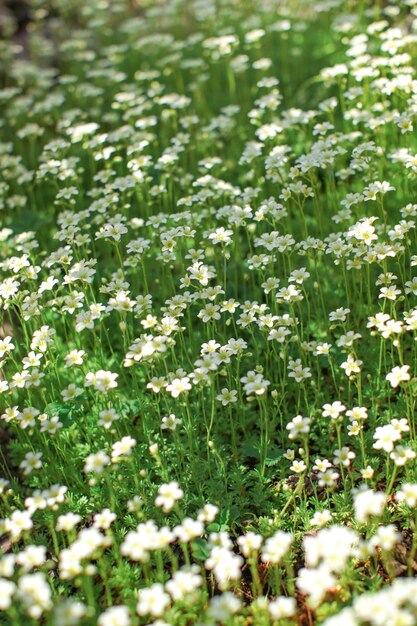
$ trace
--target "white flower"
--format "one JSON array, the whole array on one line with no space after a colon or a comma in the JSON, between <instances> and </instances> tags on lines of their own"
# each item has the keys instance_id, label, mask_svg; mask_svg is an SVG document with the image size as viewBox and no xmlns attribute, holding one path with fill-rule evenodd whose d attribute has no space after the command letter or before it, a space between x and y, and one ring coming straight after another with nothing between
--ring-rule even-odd
<instances>
[{"instance_id":1,"label":"white flower","mask_svg":"<svg viewBox=\"0 0 417 626\"><path fill-rule=\"evenodd\" d=\"M262 535L257 534L251 531L237 538L237 542L243 555L246 557L250 556L253 552L257 552L260 548L263 541Z\"/></svg>"},{"instance_id":2,"label":"white flower","mask_svg":"<svg viewBox=\"0 0 417 626\"><path fill-rule=\"evenodd\" d=\"M103 613L99 617L97 621L98 626L130 626L131 621L130 614L128 607L121 605L119 606L114 606L109 608Z\"/></svg>"},{"instance_id":3,"label":"white flower","mask_svg":"<svg viewBox=\"0 0 417 626\"><path fill-rule=\"evenodd\" d=\"M316 511L310 521L311 526L320 526L318 527L325 526L332 518L332 516L329 510L325 509L321 511Z\"/></svg>"},{"instance_id":4,"label":"white flower","mask_svg":"<svg viewBox=\"0 0 417 626\"><path fill-rule=\"evenodd\" d=\"M149 588L141 589L138 593L138 601L136 609L138 615L143 616L148 614L157 617L161 616L169 605L170 603L170 597L164 590L163 585L159 583L156 583Z\"/></svg>"},{"instance_id":5,"label":"white flower","mask_svg":"<svg viewBox=\"0 0 417 626\"><path fill-rule=\"evenodd\" d=\"M349 238L354 238L364 243L369 247L377 238L373 224L373 222L378 218L374 217L369 218L364 218L358 222L348 231L347 236ZM366 189L363 193L368 193L369 197L366 197L365 200L371 199L370 194Z\"/></svg>"},{"instance_id":6,"label":"white flower","mask_svg":"<svg viewBox=\"0 0 417 626\"><path fill-rule=\"evenodd\" d=\"M124 437L119 441L115 442L112 446L112 451L111 456L114 463L130 455L133 449L136 445L136 440L128 435Z\"/></svg>"},{"instance_id":7,"label":"white flower","mask_svg":"<svg viewBox=\"0 0 417 626\"><path fill-rule=\"evenodd\" d=\"M302 473L308 468L303 460L294 460L290 468L294 473L300 474Z\"/></svg>"},{"instance_id":8,"label":"white flower","mask_svg":"<svg viewBox=\"0 0 417 626\"><path fill-rule=\"evenodd\" d=\"M50 587L46 580L45 574L39 572L39 573L28 574L21 576L18 582L18 593L23 605L30 617L38 620L45 611L50 609L52 605L52 595Z\"/></svg>"},{"instance_id":9,"label":"white flower","mask_svg":"<svg viewBox=\"0 0 417 626\"><path fill-rule=\"evenodd\" d=\"M42 452L32 453L34 452L29 452L25 455L25 459L20 463L20 467L25 475L29 475L32 471L36 469L41 469L42 465L41 457L43 456Z\"/></svg>"},{"instance_id":10,"label":"white flower","mask_svg":"<svg viewBox=\"0 0 417 626\"><path fill-rule=\"evenodd\" d=\"M110 459L108 455L103 451L98 451L100 452L89 454L85 461L84 467L84 471L87 475L87 473L95 472L99 474L103 472L105 467L110 463Z\"/></svg>"},{"instance_id":11,"label":"white flower","mask_svg":"<svg viewBox=\"0 0 417 626\"><path fill-rule=\"evenodd\" d=\"M174 431L179 424L183 423L181 419L176 418L175 414L171 414L162 418L161 429L164 430L169 430Z\"/></svg>"},{"instance_id":12,"label":"white flower","mask_svg":"<svg viewBox=\"0 0 417 626\"><path fill-rule=\"evenodd\" d=\"M117 379L118 374L103 370L99 370L94 373L90 372L86 374L85 381L85 387L93 386L95 390L106 393L110 390L117 387L116 377Z\"/></svg>"},{"instance_id":13,"label":"white flower","mask_svg":"<svg viewBox=\"0 0 417 626\"><path fill-rule=\"evenodd\" d=\"M401 535L393 524L390 524L385 526L379 526L376 531L374 536L371 538L370 543L371 546L376 546L380 547L383 551L389 551L393 549L396 543L398 543L401 539Z\"/></svg>"},{"instance_id":14,"label":"white flower","mask_svg":"<svg viewBox=\"0 0 417 626\"><path fill-rule=\"evenodd\" d=\"M162 508L165 513L169 512L175 504L175 502L179 500L183 497L184 493L175 480L171 482L166 484L161 485L158 490L158 495L155 501L155 505Z\"/></svg>"},{"instance_id":15,"label":"white flower","mask_svg":"<svg viewBox=\"0 0 417 626\"><path fill-rule=\"evenodd\" d=\"M358 522L363 523L367 522L370 516L380 516L382 513L386 504L386 495L382 492L376 492L370 489L365 488L360 490L354 497L354 505L355 517Z\"/></svg>"},{"instance_id":16,"label":"white flower","mask_svg":"<svg viewBox=\"0 0 417 626\"><path fill-rule=\"evenodd\" d=\"M115 421L121 418L116 412L114 408L109 408L99 412L99 417L98 424L102 426L108 430L114 422Z\"/></svg>"},{"instance_id":17,"label":"white flower","mask_svg":"<svg viewBox=\"0 0 417 626\"><path fill-rule=\"evenodd\" d=\"M57 518L56 531L62 531L60 530L68 531L72 530L82 519L80 515L72 513L73 512L68 512L67 514L61 515Z\"/></svg>"},{"instance_id":18,"label":"white flower","mask_svg":"<svg viewBox=\"0 0 417 626\"><path fill-rule=\"evenodd\" d=\"M180 378L174 378L171 383L166 386L167 392L168 390L173 398L177 398L180 394L190 390L192 387L190 383L190 378L187 376Z\"/></svg>"},{"instance_id":19,"label":"white flower","mask_svg":"<svg viewBox=\"0 0 417 626\"><path fill-rule=\"evenodd\" d=\"M341 465L345 467L349 466L351 461L356 457L355 453L347 447L345 446L340 449L335 450L334 452L333 465Z\"/></svg>"},{"instance_id":20,"label":"white flower","mask_svg":"<svg viewBox=\"0 0 417 626\"><path fill-rule=\"evenodd\" d=\"M86 354L84 350L73 350L66 355L65 356L65 367L70 367L76 365L82 365L83 363L83 359L85 355Z\"/></svg>"},{"instance_id":21,"label":"white flower","mask_svg":"<svg viewBox=\"0 0 417 626\"><path fill-rule=\"evenodd\" d=\"M400 367L396 366L392 370L389 374L387 374L386 378L390 383L393 388L395 388L402 382L410 380L410 376L409 372L410 366L406 365Z\"/></svg>"},{"instance_id":22,"label":"white flower","mask_svg":"<svg viewBox=\"0 0 417 626\"><path fill-rule=\"evenodd\" d=\"M12 540L17 540L25 530L29 530L33 527L33 523L31 518L33 513L30 511L24 511L16 510L11 513L10 517L5 519L4 523L6 532L10 533Z\"/></svg>"},{"instance_id":23,"label":"white flower","mask_svg":"<svg viewBox=\"0 0 417 626\"><path fill-rule=\"evenodd\" d=\"M112 512L107 508L100 513L94 514L94 527L104 530L109 529L111 525L116 518L116 514Z\"/></svg>"},{"instance_id":24,"label":"white flower","mask_svg":"<svg viewBox=\"0 0 417 626\"><path fill-rule=\"evenodd\" d=\"M330 470L320 471L318 475L318 485L327 488L331 488L335 486L336 482L340 476L337 472Z\"/></svg>"},{"instance_id":25,"label":"white flower","mask_svg":"<svg viewBox=\"0 0 417 626\"><path fill-rule=\"evenodd\" d=\"M337 420L342 413L347 409L340 401L335 401L331 404L326 404L321 408L323 409L322 413L323 417L329 417L334 420Z\"/></svg>"},{"instance_id":26,"label":"white flower","mask_svg":"<svg viewBox=\"0 0 417 626\"><path fill-rule=\"evenodd\" d=\"M341 610L340 612L333 616L325 620L322 624L322 626L358 626L359 622L357 620L354 612L350 607Z\"/></svg>"},{"instance_id":27,"label":"white flower","mask_svg":"<svg viewBox=\"0 0 417 626\"><path fill-rule=\"evenodd\" d=\"M368 465L367 467L360 470L363 479L368 480L372 479L374 475L374 469L370 466Z\"/></svg>"},{"instance_id":28,"label":"white flower","mask_svg":"<svg viewBox=\"0 0 417 626\"><path fill-rule=\"evenodd\" d=\"M377 441L372 445L376 449L382 449L387 452L391 452L394 447L394 442L398 441L401 437L401 432L397 429L391 424L388 425L377 427L373 437Z\"/></svg>"},{"instance_id":29,"label":"white flower","mask_svg":"<svg viewBox=\"0 0 417 626\"><path fill-rule=\"evenodd\" d=\"M327 528L318 530L317 534L312 536L308 535L304 537L303 544L306 563L308 567L316 567L323 564L330 572L337 573L343 571L349 558L352 554L353 548L356 544L358 540L357 533L350 528L342 526L334 525Z\"/></svg>"},{"instance_id":30,"label":"white flower","mask_svg":"<svg viewBox=\"0 0 417 626\"><path fill-rule=\"evenodd\" d=\"M198 313L198 317L203 321L201 322L206 323L211 320L218 320L222 317L219 312L220 310L220 306L213 303L209 303Z\"/></svg>"},{"instance_id":31,"label":"white flower","mask_svg":"<svg viewBox=\"0 0 417 626\"><path fill-rule=\"evenodd\" d=\"M191 518L184 518L181 524L175 527L174 531L179 540L183 543L187 543L193 539L202 535L204 531L204 527L202 522Z\"/></svg>"},{"instance_id":32,"label":"white flower","mask_svg":"<svg viewBox=\"0 0 417 626\"><path fill-rule=\"evenodd\" d=\"M197 518L198 520L204 522L209 523L213 522L219 511L219 508L216 506L208 503L204 505L203 509L199 510Z\"/></svg>"},{"instance_id":33,"label":"white flower","mask_svg":"<svg viewBox=\"0 0 417 626\"><path fill-rule=\"evenodd\" d=\"M329 320L332 321L338 321L342 322L346 321L347 316L350 312L350 308L342 308L342 307L332 311L329 315Z\"/></svg>"},{"instance_id":34,"label":"white flower","mask_svg":"<svg viewBox=\"0 0 417 626\"><path fill-rule=\"evenodd\" d=\"M401 488L396 494L396 500L399 502L404 502L408 506L412 508L417 507L417 484L411 483L404 483Z\"/></svg>"},{"instance_id":35,"label":"white flower","mask_svg":"<svg viewBox=\"0 0 417 626\"><path fill-rule=\"evenodd\" d=\"M226 244L230 243L232 241L231 236L234 232L231 230L227 230L223 227L218 227L214 232L209 234L208 238L215 244L219 243Z\"/></svg>"},{"instance_id":36,"label":"white flower","mask_svg":"<svg viewBox=\"0 0 417 626\"><path fill-rule=\"evenodd\" d=\"M208 611L211 617L218 622L226 622L232 615L237 613L241 606L241 601L231 592L225 592L220 595L211 598Z\"/></svg>"},{"instance_id":37,"label":"white flower","mask_svg":"<svg viewBox=\"0 0 417 626\"><path fill-rule=\"evenodd\" d=\"M270 615L273 620L282 620L294 616L296 612L296 602L295 598L282 596L280 596L269 602L268 610Z\"/></svg>"},{"instance_id":38,"label":"white flower","mask_svg":"<svg viewBox=\"0 0 417 626\"><path fill-rule=\"evenodd\" d=\"M184 600L202 585L203 580L200 572L200 568L196 565L194 565L189 568L185 567L175 572L171 579L165 585L166 589L173 599L174 600Z\"/></svg>"},{"instance_id":39,"label":"white flower","mask_svg":"<svg viewBox=\"0 0 417 626\"><path fill-rule=\"evenodd\" d=\"M223 388L220 393L216 398L217 400L221 402L223 406L227 406L228 404L237 402L237 391L235 390L228 390L227 388Z\"/></svg>"},{"instance_id":40,"label":"white flower","mask_svg":"<svg viewBox=\"0 0 417 626\"><path fill-rule=\"evenodd\" d=\"M287 553L292 542L293 538L291 534L283 531L277 531L274 535L266 540L261 556L261 560L264 562L269 562L275 564L279 564Z\"/></svg>"},{"instance_id":41,"label":"white flower","mask_svg":"<svg viewBox=\"0 0 417 626\"><path fill-rule=\"evenodd\" d=\"M0 358L3 358L4 355L11 351L15 348L15 346L12 342L13 337L9 336L5 336L4 338L0 338Z\"/></svg>"},{"instance_id":42,"label":"white flower","mask_svg":"<svg viewBox=\"0 0 417 626\"><path fill-rule=\"evenodd\" d=\"M318 606L323 599L327 591L336 585L336 578L324 564L318 568L313 569L307 568L302 568L299 570L296 582L297 587L300 591L308 596L308 604L314 608Z\"/></svg>"},{"instance_id":43,"label":"white flower","mask_svg":"<svg viewBox=\"0 0 417 626\"><path fill-rule=\"evenodd\" d=\"M5 611L10 607L12 602L12 598L16 590L16 585L14 582L1 578L0 579L0 610Z\"/></svg>"},{"instance_id":44,"label":"white flower","mask_svg":"<svg viewBox=\"0 0 417 626\"><path fill-rule=\"evenodd\" d=\"M346 375L350 378L354 375L360 373L361 370L360 367L362 365L362 361L356 358L351 354L349 354L346 361L342 363L340 367L344 370Z\"/></svg>"},{"instance_id":45,"label":"white flower","mask_svg":"<svg viewBox=\"0 0 417 626\"><path fill-rule=\"evenodd\" d=\"M289 435L289 439L293 440L309 433L310 429L311 420L300 415L295 417L287 424L286 429L290 431Z\"/></svg>"},{"instance_id":46,"label":"white flower","mask_svg":"<svg viewBox=\"0 0 417 626\"><path fill-rule=\"evenodd\" d=\"M16 556L16 562L26 571L32 570L33 568L42 566L46 561L46 547L42 545L29 545Z\"/></svg>"},{"instance_id":47,"label":"white flower","mask_svg":"<svg viewBox=\"0 0 417 626\"><path fill-rule=\"evenodd\" d=\"M83 391L82 389L77 387L75 384L71 383L66 389L61 392L61 395L64 401L70 401L80 395Z\"/></svg>"},{"instance_id":48,"label":"white flower","mask_svg":"<svg viewBox=\"0 0 417 626\"><path fill-rule=\"evenodd\" d=\"M241 578L241 568L243 564L243 558L231 552L228 547L214 546L211 551L210 556L205 562L206 569L213 570L214 575L220 589L225 589L231 581L235 581Z\"/></svg>"}]
</instances>

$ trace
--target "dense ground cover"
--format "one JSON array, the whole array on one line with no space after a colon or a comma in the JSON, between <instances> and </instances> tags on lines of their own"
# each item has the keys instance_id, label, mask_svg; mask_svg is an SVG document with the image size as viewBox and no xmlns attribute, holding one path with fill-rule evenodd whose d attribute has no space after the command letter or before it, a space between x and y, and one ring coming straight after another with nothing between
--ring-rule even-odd
<instances>
[{"instance_id":1,"label":"dense ground cover","mask_svg":"<svg viewBox=\"0 0 417 626\"><path fill-rule=\"evenodd\" d=\"M163 2L36 0L21 8L20 23L2 8L0 52L0 305L0 438L0 624L130 626L244 625L411 626L417 623L417 520L416 419L417 259L416 228L417 4L412 0L390 2L271 0L170 0Z\"/></svg>"}]
</instances>

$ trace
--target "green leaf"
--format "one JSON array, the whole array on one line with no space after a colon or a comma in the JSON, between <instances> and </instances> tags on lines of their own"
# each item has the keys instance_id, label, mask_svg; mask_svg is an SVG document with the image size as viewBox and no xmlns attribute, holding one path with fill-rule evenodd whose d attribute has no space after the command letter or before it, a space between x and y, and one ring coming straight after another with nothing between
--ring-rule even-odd
<instances>
[{"instance_id":1,"label":"green leaf","mask_svg":"<svg viewBox=\"0 0 417 626\"><path fill-rule=\"evenodd\" d=\"M57 402L52 402L46 406L46 412L50 417L57 416L62 423L65 428L69 428L74 422L75 414L75 406L70 404L65 404Z\"/></svg>"},{"instance_id":2,"label":"green leaf","mask_svg":"<svg viewBox=\"0 0 417 626\"><path fill-rule=\"evenodd\" d=\"M200 560L206 560L209 556L210 552L209 545L207 541L201 538L197 538L191 542L191 547L193 558Z\"/></svg>"}]
</instances>

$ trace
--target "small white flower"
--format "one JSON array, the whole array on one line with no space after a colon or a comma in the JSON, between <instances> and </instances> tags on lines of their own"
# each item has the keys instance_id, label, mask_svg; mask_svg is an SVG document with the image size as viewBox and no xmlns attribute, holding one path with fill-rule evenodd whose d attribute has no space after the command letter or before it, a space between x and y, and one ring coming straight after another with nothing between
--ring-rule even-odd
<instances>
[{"instance_id":1,"label":"small white flower","mask_svg":"<svg viewBox=\"0 0 417 626\"><path fill-rule=\"evenodd\" d=\"M386 378L390 383L393 388L398 387L400 383L410 380L410 376L409 371L410 367L409 365L405 365L400 367L398 366L394 367L389 374L387 374Z\"/></svg>"}]
</instances>

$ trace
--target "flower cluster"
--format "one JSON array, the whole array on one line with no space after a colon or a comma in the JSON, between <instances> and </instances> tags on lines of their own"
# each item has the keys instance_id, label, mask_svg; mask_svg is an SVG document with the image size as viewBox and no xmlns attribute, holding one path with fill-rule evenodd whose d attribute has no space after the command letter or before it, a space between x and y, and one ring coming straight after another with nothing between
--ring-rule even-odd
<instances>
[{"instance_id":1,"label":"flower cluster","mask_svg":"<svg viewBox=\"0 0 417 626\"><path fill-rule=\"evenodd\" d=\"M0 8L0 448L0 623L54 626L296 625L358 626L417 623L417 604L414 599L417 548L417 440L415 420L417 381L417 207L414 190L417 173L417 1L279 0L168 0L161 2L27 0L23 19L11 2Z\"/></svg>"}]
</instances>

